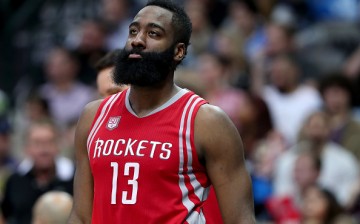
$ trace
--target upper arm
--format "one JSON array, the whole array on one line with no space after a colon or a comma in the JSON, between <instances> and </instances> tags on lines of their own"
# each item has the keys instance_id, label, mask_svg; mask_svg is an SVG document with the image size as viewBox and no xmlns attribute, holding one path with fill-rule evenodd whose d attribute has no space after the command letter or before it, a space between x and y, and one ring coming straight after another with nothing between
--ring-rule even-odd
<instances>
[{"instance_id":1,"label":"upper arm","mask_svg":"<svg viewBox=\"0 0 360 224\"><path fill-rule=\"evenodd\" d=\"M207 171L215 190L224 222L225 223L254 223L253 204L251 182L245 166L244 153L242 142L239 133L229 118L222 110L217 107L209 105L203 105L199 110L195 120L195 140L198 147L198 151L199 157L205 160Z\"/></svg>"},{"instance_id":2,"label":"upper arm","mask_svg":"<svg viewBox=\"0 0 360 224\"><path fill-rule=\"evenodd\" d=\"M92 210L93 192L93 180L90 167L88 156L87 145L87 141L88 135L91 125L101 101L99 100L90 103L86 106L78 122L75 134L75 149L76 169L74 181L74 203L72 211L70 216L69 223L91 223Z\"/></svg>"}]
</instances>

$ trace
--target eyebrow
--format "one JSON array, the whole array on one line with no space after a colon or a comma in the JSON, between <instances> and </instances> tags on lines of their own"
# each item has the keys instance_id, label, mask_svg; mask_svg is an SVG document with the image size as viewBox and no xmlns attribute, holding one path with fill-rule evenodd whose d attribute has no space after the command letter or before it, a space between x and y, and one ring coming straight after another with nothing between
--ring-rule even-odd
<instances>
[{"instance_id":1,"label":"eyebrow","mask_svg":"<svg viewBox=\"0 0 360 224\"><path fill-rule=\"evenodd\" d=\"M161 26L158 24L154 23L150 23L146 25L148 26L147 27L153 28L157 28L161 30L162 30L162 32L166 33L165 29ZM129 25L129 28L132 26L140 27L140 23L135 21L133 22Z\"/></svg>"}]
</instances>

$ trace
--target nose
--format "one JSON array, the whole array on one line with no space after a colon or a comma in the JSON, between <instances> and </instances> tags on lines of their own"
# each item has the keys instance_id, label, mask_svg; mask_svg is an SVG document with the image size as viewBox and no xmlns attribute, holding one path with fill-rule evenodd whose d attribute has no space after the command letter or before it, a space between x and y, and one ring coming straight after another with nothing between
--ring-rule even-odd
<instances>
[{"instance_id":1,"label":"nose","mask_svg":"<svg viewBox=\"0 0 360 224\"><path fill-rule=\"evenodd\" d=\"M144 49L146 45L145 39L145 35L142 33L144 32L140 32L132 39L131 44L133 48L139 48Z\"/></svg>"}]
</instances>

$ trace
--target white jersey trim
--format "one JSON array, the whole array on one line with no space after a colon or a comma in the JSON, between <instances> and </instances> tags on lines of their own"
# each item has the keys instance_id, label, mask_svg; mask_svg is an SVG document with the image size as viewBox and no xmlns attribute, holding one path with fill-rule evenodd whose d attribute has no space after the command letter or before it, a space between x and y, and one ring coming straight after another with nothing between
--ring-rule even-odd
<instances>
[{"instance_id":1,"label":"white jersey trim","mask_svg":"<svg viewBox=\"0 0 360 224\"><path fill-rule=\"evenodd\" d=\"M89 157L90 149L91 145L94 138L100 128L107 116L110 111L110 110L116 101L122 93L123 92L121 92L111 96L110 98L105 104L101 110L101 112L93 126L94 127L92 127L87 140L87 147L88 155Z\"/></svg>"},{"instance_id":2,"label":"white jersey trim","mask_svg":"<svg viewBox=\"0 0 360 224\"><path fill-rule=\"evenodd\" d=\"M189 213L194 207L195 206L193 202L189 199L188 194L188 190L185 184L184 175L184 155L183 138L183 134L185 119L186 113L188 109L189 106L192 102L196 96L194 94L188 101L183 111L180 124L179 135L179 186L182 193L182 202L183 204L186 208Z\"/></svg>"},{"instance_id":3,"label":"white jersey trim","mask_svg":"<svg viewBox=\"0 0 360 224\"><path fill-rule=\"evenodd\" d=\"M196 178L195 174L191 171L193 171L192 162L193 162L192 153L191 138L190 138L192 133L190 133L191 129L191 121L192 115L194 111L194 107L201 101L201 97L195 100L195 101L192 105L188 114L187 121L187 126L185 135L188 160L187 166L189 173L190 182L194 189L194 191L199 200L202 200L205 189L201 185Z\"/></svg>"},{"instance_id":4,"label":"white jersey trim","mask_svg":"<svg viewBox=\"0 0 360 224\"><path fill-rule=\"evenodd\" d=\"M130 90L131 92L131 87L127 90L126 94L125 105L127 109L130 113L136 117L141 118L147 117L160 111L168 107L174 103L178 100L184 95L190 91L186 89L182 89L166 102L164 104L150 112L150 113L144 116L140 117L134 112L130 104L129 98Z\"/></svg>"},{"instance_id":5,"label":"white jersey trim","mask_svg":"<svg viewBox=\"0 0 360 224\"><path fill-rule=\"evenodd\" d=\"M198 180L193 172L193 158L192 154L193 149L191 143L191 137L193 133L191 133L191 121L195 107L202 99L195 95L188 100L188 101L184 108L181 119L180 123L179 136L179 186L181 190L182 194L182 202L185 207L189 213L186 221L190 224L196 224L207 223L204 216L201 211L200 214L194 210L195 204L189 197L190 191L186 185L185 180L185 176L189 176L190 182L189 182L194 190L195 195L197 196L199 201L203 201L207 196L208 192L208 188L202 187ZM187 163L185 163L184 159L187 154ZM184 173L185 165L188 172ZM183 142L185 139L185 147Z\"/></svg>"},{"instance_id":6,"label":"white jersey trim","mask_svg":"<svg viewBox=\"0 0 360 224\"><path fill-rule=\"evenodd\" d=\"M206 224L206 220L202 211L201 209L200 213L199 213L195 211L186 219L186 222L189 224Z\"/></svg>"}]
</instances>

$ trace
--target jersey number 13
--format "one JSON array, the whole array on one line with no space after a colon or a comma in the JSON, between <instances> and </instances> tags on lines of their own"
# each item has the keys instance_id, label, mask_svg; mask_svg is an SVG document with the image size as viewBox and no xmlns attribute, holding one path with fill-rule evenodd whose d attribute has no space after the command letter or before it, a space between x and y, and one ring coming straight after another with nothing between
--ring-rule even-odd
<instances>
[{"instance_id":1,"label":"jersey number 13","mask_svg":"<svg viewBox=\"0 0 360 224\"><path fill-rule=\"evenodd\" d=\"M129 163L125 163L124 170L124 176L130 176L130 168L133 168L133 172L132 175L128 181L128 185L132 186L132 190L130 191L131 196L129 200L128 197L129 192L127 191L122 191L122 204L135 204L137 199L138 185L137 178L138 180L139 172L139 163L127 162ZM117 192L117 188L118 170L118 163L116 162L111 162L111 164L110 164L113 169L112 185L111 198L111 204L117 204L116 198Z\"/></svg>"}]
</instances>

